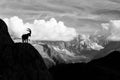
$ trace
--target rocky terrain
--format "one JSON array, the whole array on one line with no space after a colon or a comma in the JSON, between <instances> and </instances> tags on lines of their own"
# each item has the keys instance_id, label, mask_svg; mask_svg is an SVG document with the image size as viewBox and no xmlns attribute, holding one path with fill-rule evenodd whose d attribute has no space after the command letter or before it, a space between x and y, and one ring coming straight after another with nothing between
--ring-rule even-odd
<instances>
[{"instance_id":1,"label":"rocky terrain","mask_svg":"<svg viewBox=\"0 0 120 80\"><path fill-rule=\"evenodd\" d=\"M14 43L9 34L8 31L7 27L4 21L0 19L0 80L52 80L51 74L49 72L47 68L41 55L40 54L31 44L27 43Z\"/></svg>"},{"instance_id":2,"label":"rocky terrain","mask_svg":"<svg viewBox=\"0 0 120 80\"><path fill-rule=\"evenodd\" d=\"M95 37L89 37L88 41L87 39L82 39L82 38L80 35L74 39L70 41L33 41L32 43L35 48L40 52L44 59L45 61L46 59L45 63L46 61L49 68L49 65L57 65L55 64L66 63L87 63L91 61L92 60L101 58L110 54L112 51L119 50L119 45L120 43L118 42L112 41L108 41L104 39L102 38L104 37L97 37L97 39L95 35ZM49 63L50 61L50 64Z\"/></svg>"},{"instance_id":3,"label":"rocky terrain","mask_svg":"<svg viewBox=\"0 0 120 80\"><path fill-rule=\"evenodd\" d=\"M32 43L34 46L40 53L44 59L44 61L49 69L50 73L52 74L54 79L57 80L68 80L66 79L72 80L76 80L81 79L88 80L88 78L94 80L119 80L120 78L119 60L120 54L119 49L120 51L120 42L118 41L108 41L104 38L102 37L98 39L98 37L96 43L102 46L103 47L99 47L95 46L95 48L92 47L87 43L83 45L81 42L82 41L80 36L79 36L74 39L74 40L66 42L64 41L35 41ZM92 38L91 38L92 40L94 39ZM95 42L90 43L91 44Z\"/></svg>"}]
</instances>

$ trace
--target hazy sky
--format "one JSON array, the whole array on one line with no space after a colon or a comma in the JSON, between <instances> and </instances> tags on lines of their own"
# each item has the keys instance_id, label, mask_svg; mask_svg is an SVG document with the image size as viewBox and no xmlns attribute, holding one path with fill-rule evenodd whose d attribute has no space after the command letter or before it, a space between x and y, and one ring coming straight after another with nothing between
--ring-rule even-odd
<instances>
[{"instance_id":1,"label":"hazy sky","mask_svg":"<svg viewBox=\"0 0 120 80\"><path fill-rule=\"evenodd\" d=\"M29 21L35 19L45 18L52 17L56 17L61 19L64 20L63 16L64 17L66 17L66 21L70 22L74 20L74 22L81 21L83 18L83 21L93 22L96 21L102 22L103 21L107 21L111 19L119 19L120 11L120 0L0 0L0 15L1 17L18 16L24 19Z\"/></svg>"},{"instance_id":2,"label":"hazy sky","mask_svg":"<svg viewBox=\"0 0 120 80\"><path fill-rule=\"evenodd\" d=\"M77 28L84 27L88 27L90 26L95 27L99 27L101 23L109 22L111 20L120 20L120 0L0 0L0 17L3 18L8 18L10 17L17 16L23 20L23 22L32 22L37 19L43 19L47 20L53 17L59 21L60 20L64 22L66 26Z\"/></svg>"}]
</instances>

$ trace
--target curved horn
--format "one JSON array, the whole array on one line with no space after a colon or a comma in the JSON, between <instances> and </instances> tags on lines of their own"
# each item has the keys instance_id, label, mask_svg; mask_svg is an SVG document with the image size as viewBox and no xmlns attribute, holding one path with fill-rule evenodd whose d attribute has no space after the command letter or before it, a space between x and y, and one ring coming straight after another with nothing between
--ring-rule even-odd
<instances>
[{"instance_id":1,"label":"curved horn","mask_svg":"<svg viewBox=\"0 0 120 80\"><path fill-rule=\"evenodd\" d=\"M31 32L31 29L29 28L27 28L27 31Z\"/></svg>"}]
</instances>

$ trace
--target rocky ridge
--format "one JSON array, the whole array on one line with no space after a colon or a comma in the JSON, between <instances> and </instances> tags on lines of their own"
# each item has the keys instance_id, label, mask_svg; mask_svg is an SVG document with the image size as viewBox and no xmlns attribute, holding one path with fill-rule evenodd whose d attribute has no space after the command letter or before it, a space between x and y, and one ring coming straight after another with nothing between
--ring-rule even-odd
<instances>
[{"instance_id":1,"label":"rocky ridge","mask_svg":"<svg viewBox=\"0 0 120 80\"><path fill-rule=\"evenodd\" d=\"M55 66L55 64L64 63L86 63L91 61L94 57L95 56L97 55L106 48L106 44L107 46L109 42L108 42L101 38L104 38L100 36L101 37L95 36L91 36L87 38L86 37L85 35L84 37L80 35L78 36L72 40L70 41L35 41L33 45L34 45L37 50L41 53L43 54L41 54L45 59L45 60L47 59L53 63Z\"/></svg>"}]
</instances>

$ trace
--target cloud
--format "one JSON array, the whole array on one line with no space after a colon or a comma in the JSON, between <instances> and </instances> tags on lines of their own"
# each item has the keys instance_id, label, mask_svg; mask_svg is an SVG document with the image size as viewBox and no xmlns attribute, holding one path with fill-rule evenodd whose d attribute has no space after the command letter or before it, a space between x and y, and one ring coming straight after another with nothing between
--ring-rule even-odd
<instances>
[{"instance_id":1,"label":"cloud","mask_svg":"<svg viewBox=\"0 0 120 80\"><path fill-rule=\"evenodd\" d=\"M107 34L109 31L110 34L107 39L109 40L116 41L120 41L120 20L110 20L109 23L103 23L102 26L103 27L108 30Z\"/></svg>"},{"instance_id":2,"label":"cloud","mask_svg":"<svg viewBox=\"0 0 120 80\"><path fill-rule=\"evenodd\" d=\"M60 40L67 41L72 39L77 36L76 30L73 28L68 27L63 24L65 23L61 21L57 22L55 18L51 18L49 21L41 20L34 20L33 23L23 23L23 20L16 16L9 18L5 18L4 20L8 26L8 27L10 34L16 36L14 37L19 37L19 39L22 35L23 34L29 33L25 30L28 28L30 28L32 30L32 34L31 39L36 40Z\"/></svg>"},{"instance_id":3,"label":"cloud","mask_svg":"<svg viewBox=\"0 0 120 80\"><path fill-rule=\"evenodd\" d=\"M68 27L63 23L65 22L59 21L58 21L54 18L52 18L47 21L43 19L39 20L35 20L31 23L27 22L29 23L24 23L22 19L16 16L9 18L4 18L4 20L8 26L9 33L13 36L15 37L22 38L20 37L24 34L25 34L29 33L27 32L27 28L30 28L32 30L32 34L31 39L34 40L59 40L68 41L74 39L74 37L77 37L78 33L77 33L75 28L69 27ZM105 30L104 29L105 35L107 35L107 39L109 40L120 41L120 20L110 20L109 23L102 23L101 25Z\"/></svg>"}]
</instances>

